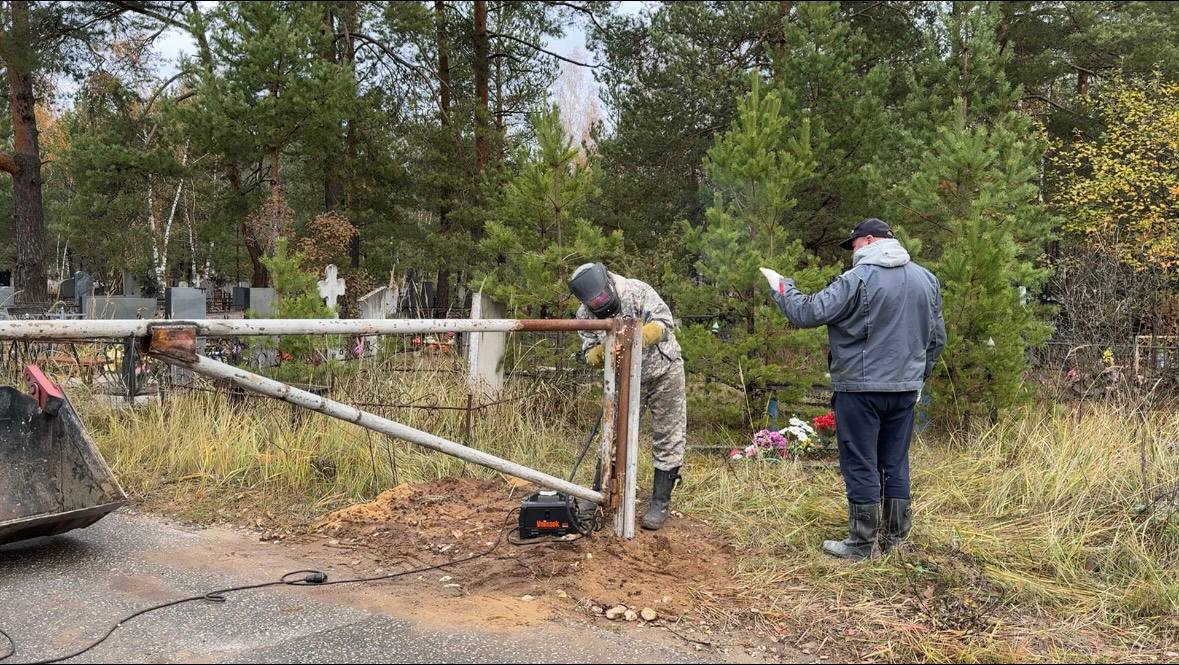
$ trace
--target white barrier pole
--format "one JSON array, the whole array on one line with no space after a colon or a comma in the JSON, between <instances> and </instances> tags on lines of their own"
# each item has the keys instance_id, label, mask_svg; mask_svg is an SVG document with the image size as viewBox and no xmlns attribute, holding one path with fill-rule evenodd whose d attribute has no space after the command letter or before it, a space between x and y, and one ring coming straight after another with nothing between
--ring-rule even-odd
<instances>
[{"instance_id":1,"label":"white barrier pole","mask_svg":"<svg viewBox=\"0 0 1179 665\"><path fill-rule=\"evenodd\" d=\"M171 355L153 354L166 362L187 368L197 373L216 379L227 380L247 390L299 406L471 462L580 498L601 504L603 500L602 494L548 474L526 467L339 402L298 389L239 368L198 355L195 360L184 360Z\"/></svg>"},{"instance_id":2,"label":"white barrier pole","mask_svg":"<svg viewBox=\"0 0 1179 665\"><path fill-rule=\"evenodd\" d=\"M506 332L521 331L544 332L590 330L609 331L611 324L609 320L542 319L293 319L209 319L185 321L178 320L26 320L0 321L0 339L43 340L70 340L145 337L152 327L163 325L194 325L198 335L204 337L295 335L352 335L361 336L414 333L471 332Z\"/></svg>"}]
</instances>

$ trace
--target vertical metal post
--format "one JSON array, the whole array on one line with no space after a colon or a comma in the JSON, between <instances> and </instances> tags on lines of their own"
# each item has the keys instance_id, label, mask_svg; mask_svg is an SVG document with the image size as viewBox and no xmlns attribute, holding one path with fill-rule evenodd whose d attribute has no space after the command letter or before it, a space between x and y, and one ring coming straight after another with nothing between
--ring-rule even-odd
<instances>
[{"instance_id":1,"label":"vertical metal post","mask_svg":"<svg viewBox=\"0 0 1179 665\"><path fill-rule=\"evenodd\" d=\"M135 356L137 347L136 342L134 337L127 337L123 343L123 372L125 384L127 391L126 397L127 401L133 403L135 398L136 390Z\"/></svg>"},{"instance_id":2,"label":"vertical metal post","mask_svg":"<svg viewBox=\"0 0 1179 665\"><path fill-rule=\"evenodd\" d=\"M617 464L619 468L617 483L621 496L621 504L615 515L616 532L624 538L631 539L635 536L637 466L641 394L642 341L640 323L631 319L624 327L620 342L622 349L621 357L617 367L621 387L619 391L619 418Z\"/></svg>"},{"instance_id":3,"label":"vertical metal post","mask_svg":"<svg viewBox=\"0 0 1179 665\"><path fill-rule=\"evenodd\" d=\"M469 446L473 445L472 430L473 394L468 393L466 398L465 417L465 438L464 443Z\"/></svg>"},{"instance_id":4,"label":"vertical metal post","mask_svg":"<svg viewBox=\"0 0 1179 665\"><path fill-rule=\"evenodd\" d=\"M617 425L617 380L615 369L617 331L620 327L616 324L613 329L607 333L604 343L605 352L604 357L603 412L602 419L599 457L601 470L600 487L604 497L603 509L608 513L618 507L617 494L613 491L615 470L614 464L616 440L614 435ZM617 535L622 536L621 531Z\"/></svg>"},{"instance_id":5,"label":"vertical metal post","mask_svg":"<svg viewBox=\"0 0 1179 665\"><path fill-rule=\"evenodd\" d=\"M468 368L467 382L469 394L481 389L479 371L479 361L483 333L472 332L467 334L468 354ZM473 295L470 319L477 320L482 317L482 290Z\"/></svg>"},{"instance_id":6,"label":"vertical metal post","mask_svg":"<svg viewBox=\"0 0 1179 665\"><path fill-rule=\"evenodd\" d=\"M626 343L630 330L625 322L621 330L615 337L616 353L612 368L615 374L616 386L616 404L614 438L614 451L613 464L614 476L610 494L613 502L612 507L616 509L616 530L623 536L623 525L618 516L623 512L622 505L626 466L629 420L626 416L630 401L630 374L625 368L629 368L631 351L630 345Z\"/></svg>"}]
</instances>

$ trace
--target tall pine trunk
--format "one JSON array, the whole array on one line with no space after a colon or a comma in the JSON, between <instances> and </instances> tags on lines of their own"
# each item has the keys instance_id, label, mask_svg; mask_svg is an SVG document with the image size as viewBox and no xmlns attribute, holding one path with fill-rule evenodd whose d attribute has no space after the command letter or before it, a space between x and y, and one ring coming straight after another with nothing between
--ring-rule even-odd
<instances>
[{"instance_id":1,"label":"tall pine trunk","mask_svg":"<svg viewBox=\"0 0 1179 665\"><path fill-rule=\"evenodd\" d=\"M503 98L504 75L503 70L503 58L498 56L495 60L495 79L496 95L494 124L495 130L495 143L494 157L497 163L502 163L506 156L506 125ZM504 2L497 2L497 20L503 21L504 11Z\"/></svg>"},{"instance_id":2,"label":"tall pine trunk","mask_svg":"<svg viewBox=\"0 0 1179 665\"><path fill-rule=\"evenodd\" d=\"M347 74L355 87L356 82L355 61L355 39L357 12L357 1L347 0L343 4L342 26L345 36L342 45L341 62L345 64ZM356 231L352 238L349 251L351 265L352 269L359 269L361 261L361 228L357 222L354 207L355 203L351 198L348 188L342 184L341 191L344 207L348 210ZM353 117L346 117L347 127L345 137L345 165L348 173L354 173L357 156L357 119Z\"/></svg>"},{"instance_id":3,"label":"tall pine trunk","mask_svg":"<svg viewBox=\"0 0 1179 665\"><path fill-rule=\"evenodd\" d=\"M340 172L339 153L334 149L328 149L323 153L324 167L324 211L330 211L340 209L344 202L344 183ZM321 56L328 63L335 64L339 61L337 53L335 34L336 30L334 9L331 3L324 3L324 44ZM332 135L338 139L338 127L332 126Z\"/></svg>"},{"instance_id":4,"label":"tall pine trunk","mask_svg":"<svg viewBox=\"0 0 1179 665\"><path fill-rule=\"evenodd\" d=\"M13 181L14 217L14 232L16 244L16 261L13 286L19 291L17 302L43 303L48 301L46 257L46 236L42 192L41 162L36 119L32 69L32 46L29 42L29 2L22 0L10 2L11 30L4 38L3 48L6 66L14 154L0 154L0 169L10 174Z\"/></svg>"},{"instance_id":5,"label":"tall pine trunk","mask_svg":"<svg viewBox=\"0 0 1179 665\"><path fill-rule=\"evenodd\" d=\"M250 261L252 269L252 276L251 285L255 287L267 287L269 283L269 273L262 261L263 249L247 225L247 214L240 210L239 231ZM240 170L237 164L233 162L228 165L227 172L229 182L234 195L234 200L240 202L244 197L242 186Z\"/></svg>"},{"instance_id":6,"label":"tall pine trunk","mask_svg":"<svg viewBox=\"0 0 1179 665\"><path fill-rule=\"evenodd\" d=\"M434 1L438 55L438 76L440 91L439 109L441 130L446 144L448 159L451 137L449 129L450 121L449 115L451 101L449 51L447 40L445 20L445 3L441 0ZM445 263L437 272L436 297L435 306L441 306L443 312L449 302L450 282L450 269ZM444 184L439 194L439 230L444 238L450 231L449 207L450 191Z\"/></svg>"},{"instance_id":7,"label":"tall pine trunk","mask_svg":"<svg viewBox=\"0 0 1179 665\"><path fill-rule=\"evenodd\" d=\"M475 0L474 5L474 66L475 88L477 99L475 140L477 169L481 174L489 159L490 110L489 105L489 79L490 75L489 58L489 40L487 26L487 8L485 0Z\"/></svg>"},{"instance_id":8,"label":"tall pine trunk","mask_svg":"<svg viewBox=\"0 0 1179 665\"><path fill-rule=\"evenodd\" d=\"M785 39L785 26L789 18L793 5L793 0L779 0L777 8L778 10L778 22L774 29L774 34L772 40L774 56L777 63L775 77L781 84L782 80L781 64L786 60L788 46Z\"/></svg>"}]
</instances>

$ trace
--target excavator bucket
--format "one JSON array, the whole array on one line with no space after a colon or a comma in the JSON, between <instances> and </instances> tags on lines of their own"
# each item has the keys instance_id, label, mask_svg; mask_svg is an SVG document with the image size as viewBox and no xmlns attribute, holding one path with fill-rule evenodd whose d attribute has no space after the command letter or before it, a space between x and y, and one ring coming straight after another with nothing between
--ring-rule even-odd
<instances>
[{"instance_id":1,"label":"excavator bucket","mask_svg":"<svg viewBox=\"0 0 1179 665\"><path fill-rule=\"evenodd\" d=\"M25 380L32 394L25 394L12 387L0 387L0 545L30 538L53 535L88 526L126 503L126 494L87 435L79 417L58 386L47 379L36 365L25 368Z\"/></svg>"}]
</instances>

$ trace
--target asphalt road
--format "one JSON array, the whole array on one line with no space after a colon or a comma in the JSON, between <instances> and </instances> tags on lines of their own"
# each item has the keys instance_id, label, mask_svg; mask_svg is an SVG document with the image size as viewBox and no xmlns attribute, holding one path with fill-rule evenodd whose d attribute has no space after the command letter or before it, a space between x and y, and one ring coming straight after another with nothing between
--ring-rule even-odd
<instances>
[{"instance_id":1,"label":"asphalt road","mask_svg":"<svg viewBox=\"0 0 1179 665\"><path fill-rule=\"evenodd\" d=\"M427 592L408 596L404 586L395 594L397 581L370 585L317 588L278 587L231 594L227 603L194 602L142 616L121 627L105 644L69 662L291 662L346 663L703 662L715 660L719 654L700 653L656 638L655 631L574 622L513 602L499 607L458 610L455 599ZM118 618L143 607L230 586L269 581L290 570L320 566L286 546L258 542L256 536L224 529L196 529L168 524L156 517L120 512L89 528L61 536L0 547L0 627L17 641L17 652L4 665L61 656L101 636ZM336 568L332 576L350 572Z\"/></svg>"}]
</instances>

